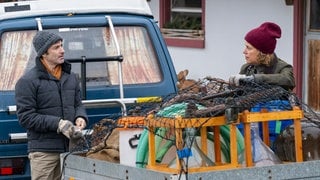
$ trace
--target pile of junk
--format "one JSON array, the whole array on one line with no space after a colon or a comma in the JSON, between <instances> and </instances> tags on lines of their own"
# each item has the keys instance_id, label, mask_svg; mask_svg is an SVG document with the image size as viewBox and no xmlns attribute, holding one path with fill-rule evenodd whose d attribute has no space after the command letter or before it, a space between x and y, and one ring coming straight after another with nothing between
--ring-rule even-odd
<instances>
[{"instance_id":1,"label":"pile of junk","mask_svg":"<svg viewBox=\"0 0 320 180\"><path fill-rule=\"evenodd\" d=\"M296 161L295 132L295 124L293 119L279 120L275 119L268 121L268 144L263 139L263 127L262 122L255 122L249 123L249 130L239 120L244 111L255 112L276 112L290 111L296 108L302 110L303 116L300 120L301 125L302 155L303 161L320 160L320 116L307 105L303 103L295 94L280 87L267 84L258 84L252 81L244 82L238 86L231 86L226 80L210 77L206 77L197 81L186 78L188 70L178 73L178 83L179 93L166 96L159 102L148 102L127 107L128 111L127 116L106 117L92 127L92 133L86 135L85 143L79 144L71 152L83 152L86 157L143 168L150 165L150 157L156 160L151 165L160 164L170 167L188 168L210 166L232 162L234 148L236 148L237 163L241 166L246 166L245 149L246 143L244 133L250 131L251 154L253 166L265 166ZM231 144L231 136L235 136L235 144ZM219 124L218 129L209 124ZM215 151L220 153L217 157ZM220 133L216 137L214 133ZM229 125L234 125L234 129ZM178 127L182 131L177 131ZM214 141L219 141L218 145ZM149 145L154 143L154 147ZM205 146L201 145L206 142Z\"/></svg>"}]
</instances>

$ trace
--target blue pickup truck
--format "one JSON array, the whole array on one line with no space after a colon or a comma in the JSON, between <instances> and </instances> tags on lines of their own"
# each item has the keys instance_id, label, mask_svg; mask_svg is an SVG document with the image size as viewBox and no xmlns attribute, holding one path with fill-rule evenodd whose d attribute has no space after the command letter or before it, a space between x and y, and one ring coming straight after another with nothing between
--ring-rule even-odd
<instances>
[{"instance_id":1,"label":"blue pickup truck","mask_svg":"<svg viewBox=\"0 0 320 180\"><path fill-rule=\"evenodd\" d=\"M22 74L35 65L35 52L32 46L32 39L37 31L47 30L59 33L64 39L65 59L72 63L72 70L77 73L81 81L83 101L86 107L91 125L96 122L116 112L121 112L124 116L127 112L126 105L138 103L140 99L158 99L177 92L176 81L177 83L176 73L169 53L158 26L152 15L151 11L146 0L110 0L106 1L96 0L41 0L37 1L23 1L0 3L0 117L0 179L30 179L30 168L27 156L26 131L19 125L15 111L15 101L14 92L15 84Z\"/></svg>"}]
</instances>

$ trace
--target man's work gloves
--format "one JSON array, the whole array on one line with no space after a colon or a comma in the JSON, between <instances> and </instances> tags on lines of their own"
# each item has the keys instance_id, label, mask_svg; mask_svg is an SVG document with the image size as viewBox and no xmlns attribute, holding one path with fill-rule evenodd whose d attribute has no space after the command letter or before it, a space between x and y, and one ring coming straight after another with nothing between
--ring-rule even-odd
<instances>
[{"instance_id":1,"label":"man's work gloves","mask_svg":"<svg viewBox=\"0 0 320 180\"><path fill-rule=\"evenodd\" d=\"M61 133L67 137L70 141L69 142L69 152L80 151L84 150L88 148L88 145L84 136L82 133L82 131L85 127L86 125L86 121L82 118L77 118L76 121L76 125L72 125L74 124L70 121L61 119L59 122L57 133Z\"/></svg>"},{"instance_id":2,"label":"man's work gloves","mask_svg":"<svg viewBox=\"0 0 320 180\"><path fill-rule=\"evenodd\" d=\"M241 82L254 81L254 77L253 75L247 76L243 74L236 74L238 75L234 75L230 76L229 80L229 84L232 85L239 86Z\"/></svg>"},{"instance_id":3,"label":"man's work gloves","mask_svg":"<svg viewBox=\"0 0 320 180\"><path fill-rule=\"evenodd\" d=\"M79 117L78 117L75 122L76 126L77 127L81 130L83 130L86 126L86 122L83 118Z\"/></svg>"},{"instance_id":4,"label":"man's work gloves","mask_svg":"<svg viewBox=\"0 0 320 180\"><path fill-rule=\"evenodd\" d=\"M83 136L82 133L81 129L79 127L72 125L74 124L70 121L61 119L59 122L59 123L57 131L58 133L62 133L64 135L69 139L78 139L82 137Z\"/></svg>"}]
</instances>

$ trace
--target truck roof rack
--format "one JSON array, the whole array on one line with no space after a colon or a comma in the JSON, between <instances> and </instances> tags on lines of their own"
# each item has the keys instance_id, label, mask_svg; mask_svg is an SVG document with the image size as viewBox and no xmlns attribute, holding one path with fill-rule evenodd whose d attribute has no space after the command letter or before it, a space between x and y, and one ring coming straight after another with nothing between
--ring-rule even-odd
<instances>
[{"instance_id":1,"label":"truck roof rack","mask_svg":"<svg viewBox=\"0 0 320 180\"><path fill-rule=\"evenodd\" d=\"M151 10L146 0L110 0L106 1L96 0L76 0L78 1L70 0L36 0L32 1L22 1L14 2L0 3L0 20L24 17L40 16L54 14L68 15L72 14L95 13L124 13L142 15L152 16Z\"/></svg>"}]
</instances>

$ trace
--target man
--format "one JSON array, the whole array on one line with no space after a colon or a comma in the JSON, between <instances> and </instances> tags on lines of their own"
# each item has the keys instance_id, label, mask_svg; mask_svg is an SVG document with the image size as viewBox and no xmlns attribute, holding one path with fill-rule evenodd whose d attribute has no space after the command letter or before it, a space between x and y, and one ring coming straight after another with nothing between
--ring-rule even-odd
<instances>
[{"instance_id":1,"label":"man","mask_svg":"<svg viewBox=\"0 0 320 180\"><path fill-rule=\"evenodd\" d=\"M57 34L47 31L38 31L33 40L33 45L37 53L35 65L32 69L21 77L18 81L15 88L15 93L17 108L17 114L20 125L27 129L28 143L28 150L31 167L31 175L33 180L38 179L61 179L60 160L60 153L68 151L69 139L74 140L79 138L79 131L85 128L88 121L86 111L82 104L79 82L75 74L71 72L71 65L64 61L64 51L61 37Z\"/></svg>"}]
</instances>

